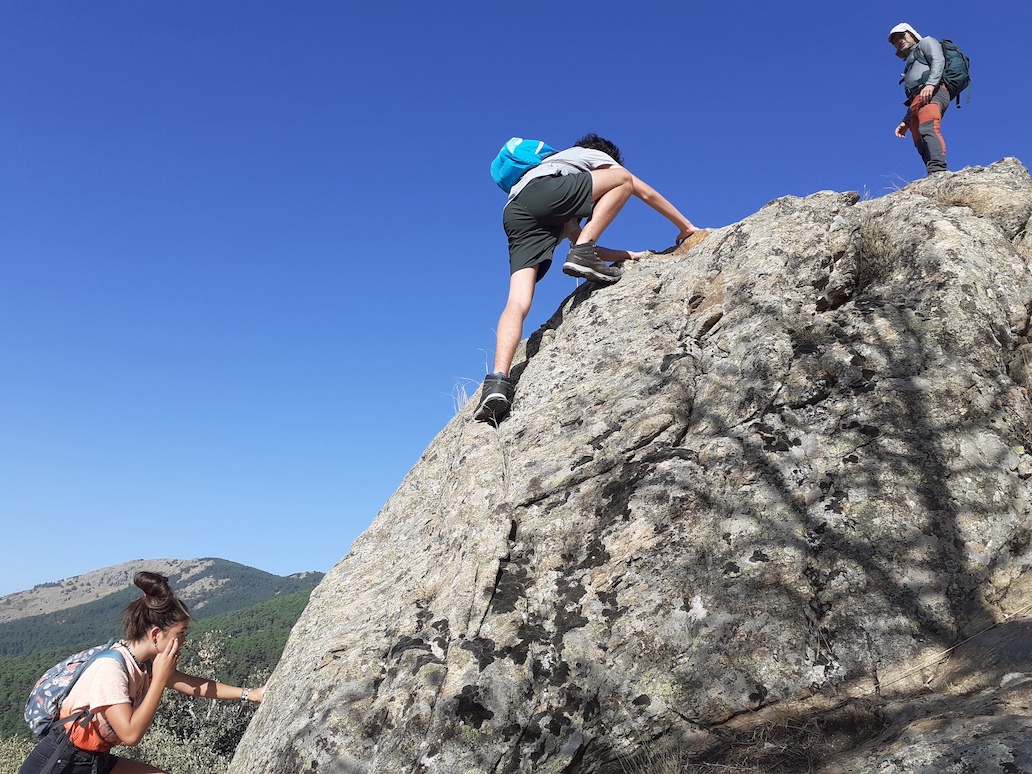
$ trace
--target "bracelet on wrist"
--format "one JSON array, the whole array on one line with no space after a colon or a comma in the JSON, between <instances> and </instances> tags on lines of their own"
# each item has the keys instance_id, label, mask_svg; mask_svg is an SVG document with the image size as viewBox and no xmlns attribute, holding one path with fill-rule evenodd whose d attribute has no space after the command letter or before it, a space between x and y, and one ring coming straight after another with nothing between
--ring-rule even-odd
<instances>
[{"instance_id":1,"label":"bracelet on wrist","mask_svg":"<svg viewBox=\"0 0 1032 774\"><path fill-rule=\"evenodd\" d=\"M241 688L241 692L240 701L245 704L248 700L249 692L249 688L243 687L245 688Z\"/></svg>"}]
</instances>

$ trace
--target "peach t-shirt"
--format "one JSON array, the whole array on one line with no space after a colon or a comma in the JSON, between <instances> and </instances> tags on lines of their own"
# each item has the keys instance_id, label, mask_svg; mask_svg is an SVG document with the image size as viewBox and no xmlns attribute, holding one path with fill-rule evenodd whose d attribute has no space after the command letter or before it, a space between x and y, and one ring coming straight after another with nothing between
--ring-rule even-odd
<instances>
[{"instance_id":1,"label":"peach t-shirt","mask_svg":"<svg viewBox=\"0 0 1032 774\"><path fill-rule=\"evenodd\" d=\"M150 684L150 676L139 667L126 647L119 643L112 647L122 654L125 665L124 669L117 658L106 656L93 661L79 677L61 706L61 719L85 708L97 712L116 704L128 703L135 707L141 702ZM96 714L84 729L78 720L67 725L70 740L80 749L95 752L104 752L121 743L114 731L102 714Z\"/></svg>"}]
</instances>

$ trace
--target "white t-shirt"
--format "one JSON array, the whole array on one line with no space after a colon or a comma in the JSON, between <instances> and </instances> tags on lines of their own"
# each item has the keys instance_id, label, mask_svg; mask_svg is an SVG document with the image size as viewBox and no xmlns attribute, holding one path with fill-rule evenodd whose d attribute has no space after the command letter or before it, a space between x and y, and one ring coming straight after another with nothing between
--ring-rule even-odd
<instances>
[{"instance_id":1,"label":"white t-shirt","mask_svg":"<svg viewBox=\"0 0 1032 774\"><path fill-rule=\"evenodd\" d=\"M578 147L574 147L559 152L548 157L537 166L527 171L513 187L510 191L508 201L512 201L515 197L528 183L537 178L558 174L565 175L589 172L602 167L621 167L614 159L607 154L597 150Z\"/></svg>"}]
</instances>

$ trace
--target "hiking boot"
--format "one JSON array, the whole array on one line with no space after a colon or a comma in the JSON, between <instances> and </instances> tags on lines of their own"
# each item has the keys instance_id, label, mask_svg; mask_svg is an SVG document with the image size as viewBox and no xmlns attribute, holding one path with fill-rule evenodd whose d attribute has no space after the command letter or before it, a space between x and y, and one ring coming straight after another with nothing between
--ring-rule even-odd
<instances>
[{"instance_id":1,"label":"hiking boot","mask_svg":"<svg viewBox=\"0 0 1032 774\"><path fill-rule=\"evenodd\" d=\"M571 276L608 284L616 283L622 275L619 268L607 266L598 256L595 242L587 242L570 248L567 258L562 270L566 274Z\"/></svg>"},{"instance_id":2,"label":"hiking boot","mask_svg":"<svg viewBox=\"0 0 1032 774\"><path fill-rule=\"evenodd\" d=\"M478 421L493 421L497 423L509 413L514 393L514 383L509 377L499 373L486 375L482 388L480 400L474 414L474 419Z\"/></svg>"}]
</instances>

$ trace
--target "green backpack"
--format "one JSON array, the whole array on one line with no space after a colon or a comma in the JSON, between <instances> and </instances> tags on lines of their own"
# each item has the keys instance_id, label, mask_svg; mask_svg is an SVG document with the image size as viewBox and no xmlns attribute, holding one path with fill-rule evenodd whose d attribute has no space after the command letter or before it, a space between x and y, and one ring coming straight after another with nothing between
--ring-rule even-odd
<instances>
[{"instance_id":1,"label":"green backpack","mask_svg":"<svg viewBox=\"0 0 1032 774\"><path fill-rule=\"evenodd\" d=\"M940 41L943 51L945 62L942 81L946 86L952 98L956 98L957 107L960 108L960 93L969 87L971 82L970 73L970 60L952 40L944 39ZM917 48L916 57L922 64L929 65L919 47ZM970 91L967 99L970 101Z\"/></svg>"}]
</instances>

